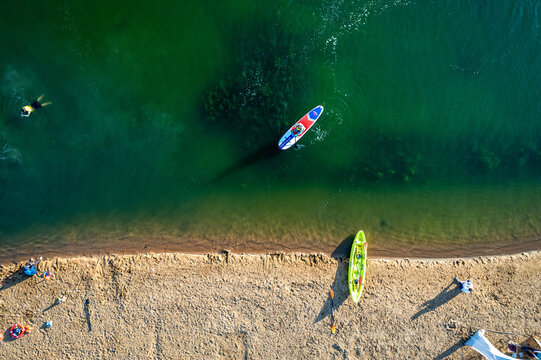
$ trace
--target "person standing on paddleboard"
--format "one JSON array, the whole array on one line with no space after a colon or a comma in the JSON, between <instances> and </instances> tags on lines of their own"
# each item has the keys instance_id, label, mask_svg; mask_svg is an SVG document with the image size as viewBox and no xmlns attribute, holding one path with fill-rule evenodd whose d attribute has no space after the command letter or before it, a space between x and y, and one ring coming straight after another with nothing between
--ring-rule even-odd
<instances>
[{"instance_id":1,"label":"person standing on paddleboard","mask_svg":"<svg viewBox=\"0 0 541 360\"><path fill-rule=\"evenodd\" d=\"M299 124L295 126L294 127L292 130L293 135L296 137L301 134L304 129L302 126L302 125ZM295 143L294 145L294 149L297 150L298 150L305 146L300 144Z\"/></svg>"},{"instance_id":2,"label":"person standing on paddleboard","mask_svg":"<svg viewBox=\"0 0 541 360\"><path fill-rule=\"evenodd\" d=\"M44 95L41 95L30 105L23 106L21 109L21 114L20 112L21 117L29 117L32 113L38 109L51 104L51 102L41 103L42 98L43 99Z\"/></svg>"}]
</instances>

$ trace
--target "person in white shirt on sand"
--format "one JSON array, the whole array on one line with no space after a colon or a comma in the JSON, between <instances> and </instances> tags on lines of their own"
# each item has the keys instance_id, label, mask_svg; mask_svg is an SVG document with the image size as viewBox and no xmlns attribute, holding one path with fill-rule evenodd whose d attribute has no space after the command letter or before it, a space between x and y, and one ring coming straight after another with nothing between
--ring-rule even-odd
<instances>
[{"instance_id":1,"label":"person in white shirt on sand","mask_svg":"<svg viewBox=\"0 0 541 360\"><path fill-rule=\"evenodd\" d=\"M462 292L469 293L473 291L474 289L473 282L472 284L471 280L461 281L457 278L459 277L455 277L455 280L460 284Z\"/></svg>"}]
</instances>

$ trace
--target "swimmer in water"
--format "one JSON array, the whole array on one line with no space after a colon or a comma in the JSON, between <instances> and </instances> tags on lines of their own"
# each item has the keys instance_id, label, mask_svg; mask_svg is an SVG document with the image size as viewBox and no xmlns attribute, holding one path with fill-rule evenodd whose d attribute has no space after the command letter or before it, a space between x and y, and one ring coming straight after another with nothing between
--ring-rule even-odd
<instances>
[{"instance_id":1,"label":"swimmer in water","mask_svg":"<svg viewBox=\"0 0 541 360\"><path fill-rule=\"evenodd\" d=\"M36 110L40 108L51 104L51 102L49 102L41 103L42 98L43 100L44 95L42 95L38 97L36 101L34 101L31 105L27 105L21 108L21 113L19 114L23 117L28 117Z\"/></svg>"}]
</instances>

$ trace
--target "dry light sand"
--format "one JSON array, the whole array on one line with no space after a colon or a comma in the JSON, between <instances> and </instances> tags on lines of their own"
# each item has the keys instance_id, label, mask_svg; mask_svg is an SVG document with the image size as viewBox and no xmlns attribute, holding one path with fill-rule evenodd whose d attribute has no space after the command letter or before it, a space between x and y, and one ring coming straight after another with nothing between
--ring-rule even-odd
<instances>
[{"instance_id":1,"label":"dry light sand","mask_svg":"<svg viewBox=\"0 0 541 360\"><path fill-rule=\"evenodd\" d=\"M283 254L265 255L212 254L208 255L157 254L45 259L39 266L40 272L49 267L54 276L49 282L37 276L29 278L16 272L22 264L2 266L0 272L6 283L0 293L0 324L4 331L4 339L0 344L0 359L345 359L480 359L473 350L462 346L464 338L479 328L523 334L541 333L541 252L532 252L518 255L454 260L387 260L369 259L365 291L358 305L352 303L346 286L347 262L322 255ZM11 340L7 330L15 322L33 325L34 331L17 340ZM489 332L487 336L497 347L504 348L509 339L519 342L525 338ZM464 279L471 278L476 286L473 294L463 294L452 281L455 276ZM337 334L330 334L330 288L335 290ZM65 303L54 305L55 298L66 296ZM48 319L54 323L50 329L41 328Z\"/></svg>"}]
</instances>

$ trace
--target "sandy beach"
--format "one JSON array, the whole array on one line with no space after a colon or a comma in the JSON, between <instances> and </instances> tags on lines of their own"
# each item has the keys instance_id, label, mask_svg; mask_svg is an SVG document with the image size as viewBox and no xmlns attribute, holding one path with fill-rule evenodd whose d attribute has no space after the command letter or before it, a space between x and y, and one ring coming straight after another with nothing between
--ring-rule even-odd
<instances>
[{"instance_id":1,"label":"sandy beach","mask_svg":"<svg viewBox=\"0 0 541 360\"><path fill-rule=\"evenodd\" d=\"M481 328L488 329L487 336L498 348L505 348L508 340L521 341L524 336L495 333L541 334L541 251L514 255L441 260L369 259L365 290L359 304L355 305L348 296L346 281L347 261L318 254L287 254L245 255L226 253L191 255L174 253L43 259L38 270L50 269L54 277L49 281L37 276L29 278L17 271L24 263L1 266L4 287L0 292L0 323L5 337L0 344L1 359L254 359L480 359L479 354L461 344L469 335ZM16 322L33 326L32 332L15 341L9 337L9 327ZM453 278L472 279L475 285L474 294L461 293ZM330 288L335 292L336 335L330 332ZM65 303L55 304L56 298L66 297ZM52 327L45 329L43 324L52 320Z\"/></svg>"}]
</instances>

